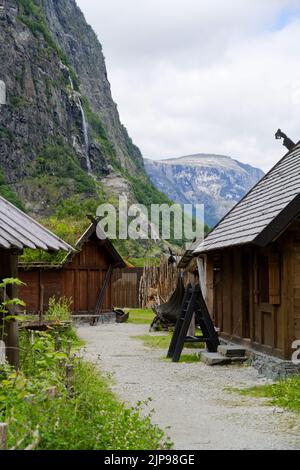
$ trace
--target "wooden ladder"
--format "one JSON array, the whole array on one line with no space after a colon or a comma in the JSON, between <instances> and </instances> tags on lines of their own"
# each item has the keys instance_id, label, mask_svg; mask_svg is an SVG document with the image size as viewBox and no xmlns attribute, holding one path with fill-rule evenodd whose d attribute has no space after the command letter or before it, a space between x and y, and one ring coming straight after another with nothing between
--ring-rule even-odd
<instances>
[{"instance_id":1,"label":"wooden ladder","mask_svg":"<svg viewBox=\"0 0 300 470\"><path fill-rule=\"evenodd\" d=\"M179 362L185 343L206 343L209 352L217 352L218 347L220 344L219 339L205 302L201 289L199 285L193 286L189 284L186 290L182 305L181 313L177 321L168 352L167 357L172 359L173 362ZM187 336L188 331L195 313L196 324L200 326L202 332L202 336Z\"/></svg>"}]
</instances>

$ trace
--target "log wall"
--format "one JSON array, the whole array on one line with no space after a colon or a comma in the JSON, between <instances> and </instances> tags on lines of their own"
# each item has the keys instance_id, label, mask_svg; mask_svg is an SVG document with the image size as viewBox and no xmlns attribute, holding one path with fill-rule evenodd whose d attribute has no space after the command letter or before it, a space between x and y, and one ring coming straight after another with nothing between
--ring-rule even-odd
<instances>
[{"instance_id":1,"label":"log wall","mask_svg":"<svg viewBox=\"0 0 300 470\"><path fill-rule=\"evenodd\" d=\"M209 253L206 257L207 283L207 302L216 325L220 330L223 337L230 340L244 343L259 351L267 353L281 358L290 359L292 354L291 346L293 341L300 338L300 237L298 227L295 224L274 243L263 249L252 246L225 249L217 253Z\"/></svg>"}]
</instances>

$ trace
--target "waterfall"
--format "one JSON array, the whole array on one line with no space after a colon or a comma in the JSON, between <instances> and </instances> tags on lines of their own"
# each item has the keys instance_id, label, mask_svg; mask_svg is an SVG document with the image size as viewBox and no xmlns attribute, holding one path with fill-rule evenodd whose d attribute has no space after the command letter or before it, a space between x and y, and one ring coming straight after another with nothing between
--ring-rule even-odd
<instances>
[{"instance_id":1,"label":"waterfall","mask_svg":"<svg viewBox=\"0 0 300 470\"><path fill-rule=\"evenodd\" d=\"M69 81L72 92L74 92L75 97L76 100L80 109L82 121L82 128L84 135L85 152L86 156L86 163L87 169L89 174L92 174L92 168L91 161L89 155L89 143L88 124L85 115L81 100L79 94L75 92L74 91L74 84L71 76L69 74Z\"/></svg>"},{"instance_id":2,"label":"waterfall","mask_svg":"<svg viewBox=\"0 0 300 470\"><path fill-rule=\"evenodd\" d=\"M86 161L88 172L88 173L92 173L92 168L90 159L89 154L89 143L88 126L85 115L82 105L81 101L79 99L79 103L82 119L82 126L84 135L84 139L86 155Z\"/></svg>"},{"instance_id":3,"label":"waterfall","mask_svg":"<svg viewBox=\"0 0 300 470\"><path fill-rule=\"evenodd\" d=\"M74 86L73 81L70 75L69 76L69 81L71 88L72 91L74 91Z\"/></svg>"}]
</instances>

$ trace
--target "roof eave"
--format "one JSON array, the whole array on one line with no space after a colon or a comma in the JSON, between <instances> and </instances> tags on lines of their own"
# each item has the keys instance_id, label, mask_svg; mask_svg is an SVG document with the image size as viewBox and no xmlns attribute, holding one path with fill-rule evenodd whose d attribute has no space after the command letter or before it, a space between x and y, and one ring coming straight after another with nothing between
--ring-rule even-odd
<instances>
[{"instance_id":1,"label":"roof eave","mask_svg":"<svg viewBox=\"0 0 300 470\"><path fill-rule=\"evenodd\" d=\"M254 239L254 244L260 247L265 247L281 234L300 213L300 193L273 219L273 221Z\"/></svg>"}]
</instances>

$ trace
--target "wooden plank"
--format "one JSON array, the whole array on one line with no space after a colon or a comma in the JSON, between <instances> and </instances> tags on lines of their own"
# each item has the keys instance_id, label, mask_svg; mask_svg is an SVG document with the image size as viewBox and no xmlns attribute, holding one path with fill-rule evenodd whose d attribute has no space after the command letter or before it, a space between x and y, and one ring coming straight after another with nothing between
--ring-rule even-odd
<instances>
[{"instance_id":1,"label":"wooden plank","mask_svg":"<svg viewBox=\"0 0 300 470\"><path fill-rule=\"evenodd\" d=\"M222 331L229 334L232 334L232 317L231 319L232 311L232 269L231 256L231 252L227 251L223 255L223 271L222 275L223 283L222 295L223 299L222 303L223 319Z\"/></svg>"},{"instance_id":2,"label":"wooden plank","mask_svg":"<svg viewBox=\"0 0 300 470\"><path fill-rule=\"evenodd\" d=\"M242 337L243 316L242 279L241 254L241 249L234 249L232 255L233 255L232 274L232 323L231 330L232 334Z\"/></svg>"},{"instance_id":3,"label":"wooden plank","mask_svg":"<svg viewBox=\"0 0 300 470\"><path fill-rule=\"evenodd\" d=\"M115 269L112 277L111 288L111 295L112 297L111 302L113 306L123 308L139 308L139 290L140 280L143 270L140 268L126 268L124 269Z\"/></svg>"}]
</instances>

